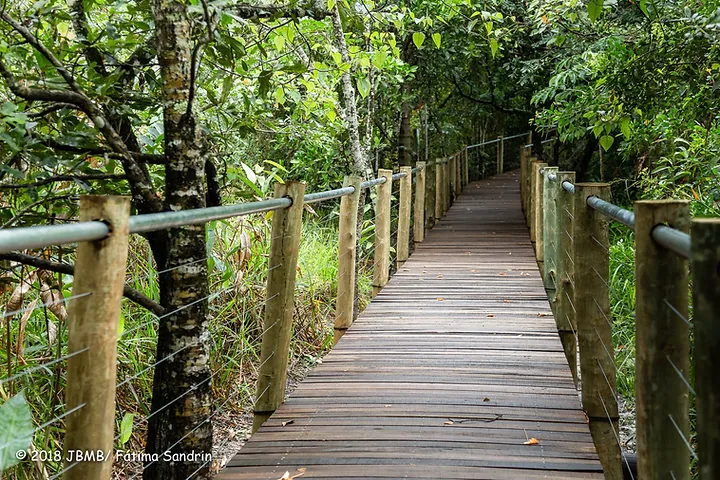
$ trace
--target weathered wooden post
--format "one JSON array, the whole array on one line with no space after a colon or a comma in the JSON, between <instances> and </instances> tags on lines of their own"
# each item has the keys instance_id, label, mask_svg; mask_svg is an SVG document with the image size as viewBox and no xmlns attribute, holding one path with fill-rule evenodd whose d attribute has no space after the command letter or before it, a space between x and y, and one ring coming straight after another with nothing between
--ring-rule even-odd
<instances>
[{"instance_id":1,"label":"weathered wooden post","mask_svg":"<svg viewBox=\"0 0 720 480\"><path fill-rule=\"evenodd\" d=\"M587 197L594 196L609 201L610 189L608 184L592 183L577 183L575 187L575 215L573 232L574 250L574 296L573 303L576 308L582 385L582 401L596 448L607 479L622 480L621 453L616 437L618 430L618 408L616 394L616 372L612 339L610 301L608 283L609 266L608 241L608 218L587 205Z\"/></svg>"},{"instance_id":2,"label":"weathered wooden post","mask_svg":"<svg viewBox=\"0 0 720 480\"><path fill-rule=\"evenodd\" d=\"M337 343L351 325L354 317L355 271L357 235L357 220L359 204L361 178L354 176L345 176L344 187L352 186L356 188L354 192L341 198L340 209L338 243L338 266L336 310L336 316L334 328L334 343Z\"/></svg>"},{"instance_id":3,"label":"weathered wooden post","mask_svg":"<svg viewBox=\"0 0 720 480\"><path fill-rule=\"evenodd\" d=\"M529 158L528 184L528 208L527 223L531 241L534 248L535 238L535 229L534 214L535 208L534 204L535 192L535 179L536 171L535 164L539 161L533 158Z\"/></svg>"},{"instance_id":4,"label":"weathered wooden post","mask_svg":"<svg viewBox=\"0 0 720 480\"><path fill-rule=\"evenodd\" d=\"M409 254L409 235L411 216L412 184L412 169L408 166L401 166L399 172L407 174L400 179L398 230L397 235L397 268L399 268L407 261Z\"/></svg>"},{"instance_id":5,"label":"weathered wooden post","mask_svg":"<svg viewBox=\"0 0 720 480\"><path fill-rule=\"evenodd\" d=\"M556 223L555 221L557 248L555 254L557 267L556 280L556 299L555 316L561 340L576 386L578 382L577 369L577 345L576 338L577 326L575 308L572 302L574 296L573 283L574 267L573 263L574 253L574 244L572 236L574 213L574 198L573 194L564 190L562 186L563 182L575 183L575 172L559 172L555 173L558 177L556 207Z\"/></svg>"},{"instance_id":6,"label":"weathered wooden post","mask_svg":"<svg viewBox=\"0 0 720 480\"><path fill-rule=\"evenodd\" d=\"M254 411L253 432L257 431L261 426L283 402L287 380L288 359L294 308L294 293L302 223L304 184L299 182L289 182L275 185L274 198L290 197L293 202L289 208L273 211L268 275L267 280L264 323L260 362L260 369L257 382L257 397Z\"/></svg>"},{"instance_id":7,"label":"weathered wooden post","mask_svg":"<svg viewBox=\"0 0 720 480\"><path fill-rule=\"evenodd\" d=\"M637 465L639 478L656 480L671 478L690 480L690 458L686 445L689 440L689 376L690 334L688 322L688 264L687 260L659 245L650 236L656 225L667 224L681 231L688 232L690 224L689 202L676 200L635 201L636 289L636 378Z\"/></svg>"},{"instance_id":8,"label":"weathered wooden post","mask_svg":"<svg viewBox=\"0 0 720 480\"><path fill-rule=\"evenodd\" d=\"M499 147L499 173L504 173L504 136L500 136Z\"/></svg>"},{"instance_id":9,"label":"weathered wooden post","mask_svg":"<svg viewBox=\"0 0 720 480\"><path fill-rule=\"evenodd\" d=\"M437 217L435 213L437 200L437 173L438 169L437 164L437 160L429 161L425 166L425 197L425 228L430 229L434 226Z\"/></svg>"},{"instance_id":10,"label":"weathered wooden post","mask_svg":"<svg viewBox=\"0 0 720 480\"><path fill-rule=\"evenodd\" d=\"M462 191L463 183L462 168L463 170L463 151L462 149L456 153L455 158L456 158L455 165L455 182L456 186L455 191L455 197L459 196Z\"/></svg>"},{"instance_id":11,"label":"weathered wooden post","mask_svg":"<svg viewBox=\"0 0 720 480\"><path fill-rule=\"evenodd\" d=\"M443 197L444 191L443 170L443 166L442 159L436 159L434 164L435 168L435 202L434 215L435 223L437 223L443 214L443 208L444 202Z\"/></svg>"},{"instance_id":12,"label":"weathered wooden post","mask_svg":"<svg viewBox=\"0 0 720 480\"><path fill-rule=\"evenodd\" d=\"M391 216L392 174L392 170L384 169L379 169L378 173L378 177L385 177L386 181L378 186L378 193L376 201L375 222L375 235L374 264L372 292L374 298L387 283L389 279L390 256Z\"/></svg>"},{"instance_id":13,"label":"weathered wooden post","mask_svg":"<svg viewBox=\"0 0 720 480\"><path fill-rule=\"evenodd\" d=\"M66 463L74 464L69 452L112 452L114 434L118 328L125 277L128 247L130 199L126 197L81 196L79 221L86 222L102 219L109 224L111 232L106 239L89 242L82 242L78 245L72 296L68 307L68 353L78 353L67 359L66 411L73 411L67 416L64 448ZM65 473L64 478L75 480L88 479L110 480L112 472L113 455L106 458L79 463Z\"/></svg>"},{"instance_id":14,"label":"weathered wooden post","mask_svg":"<svg viewBox=\"0 0 720 480\"><path fill-rule=\"evenodd\" d=\"M519 154L520 162L520 185L521 203L521 207L524 215L527 217L527 212L525 207L526 195L525 180L526 174L526 170L525 166L527 158L526 158L524 146L521 145Z\"/></svg>"},{"instance_id":15,"label":"weathered wooden post","mask_svg":"<svg viewBox=\"0 0 720 480\"><path fill-rule=\"evenodd\" d=\"M464 167L463 171L464 177L464 185L470 184L469 183L469 151L467 146L465 146L464 151Z\"/></svg>"},{"instance_id":16,"label":"weathered wooden post","mask_svg":"<svg viewBox=\"0 0 720 480\"><path fill-rule=\"evenodd\" d=\"M556 249L558 241L556 224L557 216L556 209L557 207L556 202L558 193L557 184L557 177L558 167L545 167L543 178L543 238L544 270L542 271L545 288L554 314L555 314L557 273L556 256Z\"/></svg>"},{"instance_id":17,"label":"weathered wooden post","mask_svg":"<svg viewBox=\"0 0 720 480\"><path fill-rule=\"evenodd\" d=\"M526 167L525 183L526 195L525 203L526 217L526 221L528 228L532 231L532 220L533 210L532 206L533 192L533 165L537 160L537 158L530 156L529 147L528 149Z\"/></svg>"},{"instance_id":18,"label":"weathered wooden post","mask_svg":"<svg viewBox=\"0 0 720 480\"><path fill-rule=\"evenodd\" d=\"M543 204L543 196L544 179L542 171L548 164L539 162L534 164L534 188L533 192L534 196L533 200L534 208L533 216L534 222L534 230L531 230L531 242L532 240L532 233L534 232L535 249L536 257L540 271L544 272L544 259Z\"/></svg>"},{"instance_id":19,"label":"weathered wooden post","mask_svg":"<svg viewBox=\"0 0 720 480\"><path fill-rule=\"evenodd\" d=\"M448 190L447 186L448 176L447 172L448 168L448 158L443 158L439 166L440 176L441 174L440 185L440 208L441 216L443 216L447 209L447 204Z\"/></svg>"},{"instance_id":20,"label":"weathered wooden post","mask_svg":"<svg viewBox=\"0 0 720 480\"><path fill-rule=\"evenodd\" d=\"M451 158L449 157L445 159L443 171L444 189L444 197L443 214L445 214L449 209L452 202L452 196L450 168Z\"/></svg>"},{"instance_id":21,"label":"weathered wooden post","mask_svg":"<svg viewBox=\"0 0 720 480\"><path fill-rule=\"evenodd\" d=\"M419 243L424 240L425 210L425 203L426 189L425 185L426 173L426 169L425 162L420 161L416 163L416 168L418 168L416 175L415 199L414 206L413 231L414 241Z\"/></svg>"},{"instance_id":22,"label":"weathered wooden post","mask_svg":"<svg viewBox=\"0 0 720 480\"><path fill-rule=\"evenodd\" d=\"M717 319L720 308L720 219L697 219L692 222L691 253L691 265L693 284L693 320L695 333L694 362L697 441L698 471L700 480L713 480L720 477L720 400L720 324Z\"/></svg>"},{"instance_id":23,"label":"weathered wooden post","mask_svg":"<svg viewBox=\"0 0 720 480\"><path fill-rule=\"evenodd\" d=\"M449 195L448 197L450 205L454 198L457 191L456 177L457 167L457 156L458 155L454 154L449 157L448 164L448 171L449 175L448 179L449 191Z\"/></svg>"}]
</instances>

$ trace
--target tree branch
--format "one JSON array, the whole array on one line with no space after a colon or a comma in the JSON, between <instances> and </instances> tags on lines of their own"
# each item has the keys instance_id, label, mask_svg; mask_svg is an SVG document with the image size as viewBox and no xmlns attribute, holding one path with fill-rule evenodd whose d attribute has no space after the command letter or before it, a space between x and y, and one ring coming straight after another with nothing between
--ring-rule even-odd
<instances>
[{"instance_id":1,"label":"tree branch","mask_svg":"<svg viewBox=\"0 0 720 480\"><path fill-rule=\"evenodd\" d=\"M80 154L103 156L107 155L109 158L122 159L121 155L110 150L105 149L101 147L79 147L58 142L51 138L45 138L40 140L40 142L50 148L58 150ZM135 152L129 152L132 157L137 161L141 163L160 165L166 164L166 157L161 154L154 154Z\"/></svg>"},{"instance_id":2,"label":"tree branch","mask_svg":"<svg viewBox=\"0 0 720 480\"><path fill-rule=\"evenodd\" d=\"M34 48L47 58L55 67L57 71L64 79L72 91L29 88L19 84L8 68L0 60L0 73L14 94L24 99L69 103L76 105L81 108L105 138L114 151L120 154L124 169L130 180L130 184L134 199L137 203L140 210L144 212L156 212L162 210L162 204L153 187L148 174L141 165L136 162L126 145L98 106L82 91L70 72L66 69L47 47L41 42L25 27L12 18L6 11L1 11L0 17L11 26Z\"/></svg>"},{"instance_id":3,"label":"tree branch","mask_svg":"<svg viewBox=\"0 0 720 480\"><path fill-rule=\"evenodd\" d=\"M488 105L497 110L504 113L524 114L527 115L532 113L528 111L510 108L507 108L497 104L494 98L494 94L491 93L491 99L487 100L487 99L478 98L464 92L459 84L455 75L450 74L451 81L456 88L456 90L460 96L469 100L473 101L477 103Z\"/></svg>"},{"instance_id":4,"label":"tree branch","mask_svg":"<svg viewBox=\"0 0 720 480\"><path fill-rule=\"evenodd\" d=\"M70 275L74 275L74 265L49 261L44 259L29 255L16 253L0 254L0 260L5 260L12 261L35 267L44 270ZM123 292L123 296L159 316L166 314L166 309L153 300L147 297L139 291L125 285Z\"/></svg>"},{"instance_id":5,"label":"tree branch","mask_svg":"<svg viewBox=\"0 0 720 480\"><path fill-rule=\"evenodd\" d=\"M244 19L251 20L256 20L270 18L279 18L284 17L297 18L310 17L316 20L321 20L329 16L331 12L314 4L300 5L295 6L287 5L253 5L245 3L241 3L227 7L236 15Z\"/></svg>"},{"instance_id":6,"label":"tree branch","mask_svg":"<svg viewBox=\"0 0 720 480\"><path fill-rule=\"evenodd\" d=\"M20 184L0 184L0 190L6 190L30 188L41 186L56 182L77 180L84 181L100 180L119 179L127 179L126 175L122 174L88 174L84 175L61 175L50 177L30 183Z\"/></svg>"},{"instance_id":7,"label":"tree branch","mask_svg":"<svg viewBox=\"0 0 720 480\"><path fill-rule=\"evenodd\" d=\"M78 110L79 108L78 106L70 103L56 103L36 112L28 113L28 117L33 118L40 118L51 113L61 110L66 109Z\"/></svg>"}]
</instances>

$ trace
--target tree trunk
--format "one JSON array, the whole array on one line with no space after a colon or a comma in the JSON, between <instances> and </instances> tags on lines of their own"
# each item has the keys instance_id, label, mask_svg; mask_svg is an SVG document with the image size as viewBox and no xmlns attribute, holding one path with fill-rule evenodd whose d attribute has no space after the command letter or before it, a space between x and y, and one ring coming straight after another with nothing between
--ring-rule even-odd
<instances>
[{"instance_id":1,"label":"tree trunk","mask_svg":"<svg viewBox=\"0 0 720 480\"><path fill-rule=\"evenodd\" d=\"M210 453L212 449L212 423L205 422L212 409L211 381L206 343L208 316L207 298L208 294L207 267L201 260L206 257L204 225L173 228L168 233L166 268L188 264L159 276L161 304L174 313L160 320L153 390L152 415L149 421L146 452L160 454L162 460L145 466L144 478L161 480L183 478L209 478L211 462L207 458L170 462L162 461L163 453ZM179 0L153 0L153 12L157 30L158 56L163 87L164 125L166 165L166 209L173 211L205 207L205 167L208 150L203 132L197 125L190 106L192 42L191 27L186 4Z\"/></svg>"},{"instance_id":2,"label":"tree trunk","mask_svg":"<svg viewBox=\"0 0 720 480\"><path fill-rule=\"evenodd\" d=\"M398 162L400 166L411 166L412 162L411 157L412 145L410 118L410 104L406 99L402 105L399 133L398 152ZM405 84L403 88L406 96L408 95L409 85Z\"/></svg>"},{"instance_id":3,"label":"tree trunk","mask_svg":"<svg viewBox=\"0 0 720 480\"><path fill-rule=\"evenodd\" d=\"M341 79L345 116L350 142L350 150L352 161L352 169L351 174L360 176L364 178L366 172L371 166L364 151L360 140L359 121L356 102L356 91L349 71L344 71L341 77ZM341 54L342 62L350 65L351 61L342 25L341 17L336 3L333 7L331 15L336 46Z\"/></svg>"},{"instance_id":4,"label":"tree trunk","mask_svg":"<svg viewBox=\"0 0 720 480\"><path fill-rule=\"evenodd\" d=\"M583 182L587 181L587 172L591 159L597 148L599 141L594 135L587 135L587 142L583 150L582 154L578 157L574 163L574 170L576 171L577 181L579 182Z\"/></svg>"}]
</instances>

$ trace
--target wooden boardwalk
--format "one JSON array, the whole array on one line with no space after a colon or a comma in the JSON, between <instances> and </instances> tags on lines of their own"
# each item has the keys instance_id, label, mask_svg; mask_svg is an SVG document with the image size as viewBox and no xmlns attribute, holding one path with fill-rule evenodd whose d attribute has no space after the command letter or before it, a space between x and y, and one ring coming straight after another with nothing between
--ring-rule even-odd
<instances>
[{"instance_id":1,"label":"wooden boardwalk","mask_svg":"<svg viewBox=\"0 0 720 480\"><path fill-rule=\"evenodd\" d=\"M520 206L517 171L469 184L447 213L337 345L298 387L266 424L252 437L217 479L280 479L286 471L303 478L386 479L390 478L467 479L604 478L549 306ZM538 445L523 444L534 437Z\"/></svg>"}]
</instances>

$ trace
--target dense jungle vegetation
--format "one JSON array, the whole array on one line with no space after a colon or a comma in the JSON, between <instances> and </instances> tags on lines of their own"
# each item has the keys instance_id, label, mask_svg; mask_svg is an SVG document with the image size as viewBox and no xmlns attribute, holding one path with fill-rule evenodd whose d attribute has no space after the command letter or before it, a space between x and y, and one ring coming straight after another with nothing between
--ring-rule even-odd
<instances>
[{"instance_id":1,"label":"dense jungle vegetation","mask_svg":"<svg viewBox=\"0 0 720 480\"><path fill-rule=\"evenodd\" d=\"M716 0L450 0L389 3L339 0L244 3L233 0L23 0L0 5L0 228L76 222L80 194L131 195L133 214L235 203L269 197L274 183L292 179L306 181L308 193L341 186L345 175L373 176L373 171L435 158L485 139L532 130L535 155L566 170L576 170L579 180L611 182L615 202L628 206L641 197L690 199L694 216L717 215L720 198L720 3ZM118 449L161 451L180 441L208 448L214 435L234 435L248 413L259 359L260 326L269 232L267 216L255 216L133 237L127 280L138 296L125 300L119 349ZM67 354L66 309L60 298L70 296L73 278L62 265L72 263L74 249L61 247L1 256L0 301L4 309L0 354L2 402L15 397L14 414L34 449L62 449L62 421L44 425L63 413L63 362L32 369ZM292 364L297 372L316 363L332 344L337 201L313 209L304 228L296 306L299 335L292 348ZM619 393L632 409L634 381L633 236L623 229L611 231L611 282ZM59 462L17 463L1 447L0 470L11 468L8 478L49 478L62 468ZM194 408L180 402L144 420L156 408L179 394L162 384L170 374L193 386L212 372L223 371L194 391ZM361 234L360 302L366 298L372 261L372 221L365 217ZM214 420L188 434L163 430L170 418L185 415L189 426L199 424L216 397L228 400ZM168 466L161 462L151 467L145 478L184 478L200 465ZM163 271L193 261L201 266L178 280ZM188 343L169 361L153 364L169 354L179 337ZM192 304L158 323L152 319L165 310ZM206 478L217 465L205 465L198 476ZM8 432L7 407L0 431ZM542 145L539 140L552 137L558 141ZM132 472L138 465L117 466Z\"/></svg>"}]
</instances>

